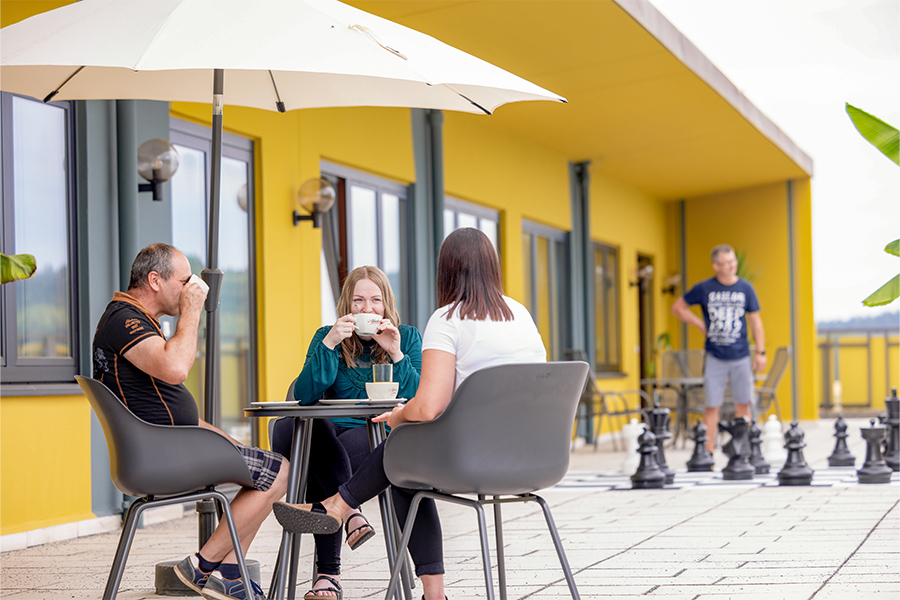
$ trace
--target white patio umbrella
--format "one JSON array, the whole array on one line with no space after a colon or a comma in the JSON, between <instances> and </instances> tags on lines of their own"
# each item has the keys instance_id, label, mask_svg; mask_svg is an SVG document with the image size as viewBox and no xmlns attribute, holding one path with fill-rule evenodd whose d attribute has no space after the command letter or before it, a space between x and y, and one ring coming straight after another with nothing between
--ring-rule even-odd
<instances>
[{"instance_id":1,"label":"white patio umbrella","mask_svg":"<svg viewBox=\"0 0 900 600\"><path fill-rule=\"evenodd\" d=\"M205 416L211 415L215 395L216 311L221 272L217 270L219 185L221 156L222 109L225 104L281 111L312 107L379 106L432 108L489 114L503 103L530 100L566 102L563 98L499 68L423 34L333 0L85 0L34 16L0 30L0 89L45 100L132 99L213 103L208 267L203 276L211 285L208 313Z\"/></svg>"}]
</instances>

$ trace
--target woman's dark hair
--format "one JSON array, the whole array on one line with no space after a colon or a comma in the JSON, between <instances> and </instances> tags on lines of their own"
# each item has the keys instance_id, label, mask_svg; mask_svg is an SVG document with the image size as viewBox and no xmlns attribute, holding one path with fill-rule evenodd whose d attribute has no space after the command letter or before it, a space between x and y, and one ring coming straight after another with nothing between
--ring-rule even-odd
<instances>
[{"instance_id":1,"label":"woman's dark hair","mask_svg":"<svg viewBox=\"0 0 900 600\"><path fill-rule=\"evenodd\" d=\"M437 298L439 307L450 305L445 317L450 319L458 308L460 319L507 321L514 318L511 310L503 298L503 289L499 259L493 246L485 234L475 228L461 228L450 233L441 245L438 259Z\"/></svg>"},{"instance_id":2,"label":"woman's dark hair","mask_svg":"<svg viewBox=\"0 0 900 600\"><path fill-rule=\"evenodd\" d=\"M168 280L174 273L175 267L174 260L176 249L171 245L164 243L155 243L144 248L139 252L132 265L128 290L139 289L145 286L150 272L156 271L163 280Z\"/></svg>"}]
</instances>

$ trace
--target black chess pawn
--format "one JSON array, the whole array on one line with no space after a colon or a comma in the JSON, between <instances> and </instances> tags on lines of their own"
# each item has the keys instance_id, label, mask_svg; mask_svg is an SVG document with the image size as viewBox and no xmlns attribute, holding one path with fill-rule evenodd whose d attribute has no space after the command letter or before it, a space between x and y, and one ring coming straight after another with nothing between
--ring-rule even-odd
<instances>
[{"instance_id":1,"label":"black chess pawn","mask_svg":"<svg viewBox=\"0 0 900 600\"><path fill-rule=\"evenodd\" d=\"M887 443L883 458L886 464L894 471L900 470L900 399L897 395L897 388L892 388L892 396L885 399L885 403L887 410L887 416L884 422L887 427L886 435Z\"/></svg>"},{"instance_id":2,"label":"black chess pawn","mask_svg":"<svg viewBox=\"0 0 900 600\"><path fill-rule=\"evenodd\" d=\"M753 478L755 469L749 462L750 453L749 434L749 420L745 417L737 417L730 423L723 421L719 423L719 430L728 433L733 437L723 445L723 452L729 457L729 461L722 473L724 480L745 480Z\"/></svg>"},{"instance_id":3,"label":"black chess pawn","mask_svg":"<svg viewBox=\"0 0 900 600\"><path fill-rule=\"evenodd\" d=\"M828 458L828 462L830 467L855 466L855 457L850 453L846 439L850 436L847 432L848 426L840 414L834 424L836 443L833 452Z\"/></svg>"},{"instance_id":4,"label":"black chess pawn","mask_svg":"<svg viewBox=\"0 0 900 600\"><path fill-rule=\"evenodd\" d=\"M693 439L695 443L693 454L686 464L689 472L700 472L713 470L714 464L714 460L712 454L706 449L706 443L708 440L706 426L703 424L702 419L698 419L697 423L693 428Z\"/></svg>"},{"instance_id":5,"label":"black chess pawn","mask_svg":"<svg viewBox=\"0 0 900 600\"><path fill-rule=\"evenodd\" d=\"M804 441L805 434L799 427L795 420L785 435L785 447L788 453L785 465L778 474L779 484L788 486L809 485L813 478L814 470L808 466L804 458L802 450L806 445Z\"/></svg>"},{"instance_id":6,"label":"black chess pawn","mask_svg":"<svg viewBox=\"0 0 900 600\"><path fill-rule=\"evenodd\" d=\"M660 468L656 460L657 450L656 435L645 426L644 431L638 438L638 452L640 455L640 464L636 472L631 477L633 489L639 489L662 488L666 482L666 475Z\"/></svg>"},{"instance_id":7,"label":"black chess pawn","mask_svg":"<svg viewBox=\"0 0 900 600\"><path fill-rule=\"evenodd\" d=\"M671 438L671 434L668 429L669 424L670 410L667 408L660 408L658 402L654 405L654 410L644 410L645 418L656 438L657 444L656 460L660 469L666 476L665 483L670 484L674 482L674 472L668 467L664 449L665 441Z\"/></svg>"},{"instance_id":8,"label":"black chess pawn","mask_svg":"<svg viewBox=\"0 0 900 600\"><path fill-rule=\"evenodd\" d=\"M857 471L859 483L869 484L890 483L892 470L884 461L881 451L881 444L886 432L885 427L875 426L875 419L870 419L870 428L861 428L861 433L867 444L865 462L862 468Z\"/></svg>"},{"instance_id":9,"label":"black chess pawn","mask_svg":"<svg viewBox=\"0 0 900 600\"><path fill-rule=\"evenodd\" d=\"M761 450L762 442L762 430L755 421L751 421L750 426L749 433L750 453L748 461L755 469L755 474L768 474L771 466L764 457Z\"/></svg>"}]
</instances>

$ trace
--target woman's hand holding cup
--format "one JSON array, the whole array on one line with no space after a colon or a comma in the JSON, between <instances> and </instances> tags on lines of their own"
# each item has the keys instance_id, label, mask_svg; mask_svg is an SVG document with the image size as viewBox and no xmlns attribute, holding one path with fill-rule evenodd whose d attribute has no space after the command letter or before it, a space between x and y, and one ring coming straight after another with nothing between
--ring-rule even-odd
<instances>
[{"instance_id":1,"label":"woman's hand holding cup","mask_svg":"<svg viewBox=\"0 0 900 600\"><path fill-rule=\"evenodd\" d=\"M328 334L323 338L323 342L329 349L333 349L343 340L350 337L354 333L355 327L354 315L350 314L341 317L335 322Z\"/></svg>"}]
</instances>

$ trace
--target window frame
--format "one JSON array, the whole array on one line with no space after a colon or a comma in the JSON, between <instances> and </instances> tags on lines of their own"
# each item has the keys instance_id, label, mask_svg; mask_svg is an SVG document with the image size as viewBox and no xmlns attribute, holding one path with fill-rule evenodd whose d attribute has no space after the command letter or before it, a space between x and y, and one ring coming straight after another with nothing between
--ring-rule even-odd
<instances>
[{"instance_id":1,"label":"window frame","mask_svg":"<svg viewBox=\"0 0 900 600\"><path fill-rule=\"evenodd\" d=\"M3 386L38 384L72 384L80 368L79 277L77 255L76 188L75 131L75 104L72 100L46 103L65 110L66 200L66 228L68 232L67 253L68 257L69 331L72 356L47 358L18 356L18 333L16 284L3 285L0 289L0 365ZM2 189L0 193L0 210L2 214L2 230L0 234L0 251L6 254L28 253L28 249L16 247L15 232L14 157L13 98L44 104L30 97L4 92L0 95L2 119L0 123L0 155L2 159Z\"/></svg>"},{"instance_id":2,"label":"window frame","mask_svg":"<svg viewBox=\"0 0 900 600\"><path fill-rule=\"evenodd\" d=\"M459 228L459 215L462 213L476 218L478 223L478 229L482 231L481 222L486 220L494 223L496 227L496 240L493 240L496 250L500 256L501 238L501 233L500 212L497 210L449 196L445 196L443 210L442 223L446 223L447 211L453 213L454 228L450 230L444 227L443 234L444 240L454 230Z\"/></svg>"},{"instance_id":3,"label":"window frame","mask_svg":"<svg viewBox=\"0 0 900 600\"><path fill-rule=\"evenodd\" d=\"M538 314L540 309L538 283L535 275L538 238L544 238L548 243L548 260L550 300L549 310L551 331L546 334L550 336L548 343L548 360L563 360L563 353L568 346L571 327L569 309L571 302L571 291L570 286L571 274L568 260L570 245L570 232L523 219L521 233L531 235L529 256L523 256L523 264L532 271L527 280L529 286L525 291L529 299L528 307L534 321L540 327Z\"/></svg>"},{"instance_id":4,"label":"window frame","mask_svg":"<svg viewBox=\"0 0 900 600\"><path fill-rule=\"evenodd\" d=\"M601 314L604 319L604 326L606 349L605 355L609 358L609 341L615 339L615 356L601 362L601 349L598 343L598 329L599 323L595 318L594 329L592 333L595 349L594 369L596 373L622 373L621 322L620 316L621 270L620 249L614 245L592 240L591 245L592 283L595 307L602 299L604 309ZM615 278L608 296L597 289L597 266L596 255L599 251L603 257L603 270L607 269L608 261L611 255L615 263ZM606 300L611 297L614 301L614 306L610 307Z\"/></svg>"},{"instance_id":5,"label":"window frame","mask_svg":"<svg viewBox=\"0 0 900 600\"><path fill-rule=\"evenodd\" d=\"M399 204L399 230L401 239L398 241L400 253L400 290L393 289L402 317L409 309L413 303L410 274L412 266L410 260L409 210L410 194L409 186L400 182L323 160L320 164L321 176L333 183L336 181L337 202L334 208L338 224L339 280L339 288L343 286L344 279L351 270L350 259L353 249L353 240L349 233L351 225L347 209L351 189L354 185L373 190L376 196L376 260L372 264L382 269L384 243L382 217L382 195L386 193L397 197Z\"/></svg>"}]
</instances>

